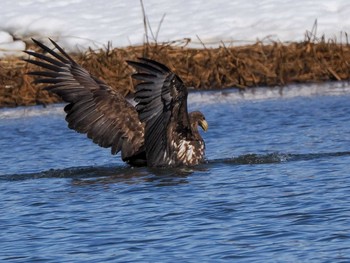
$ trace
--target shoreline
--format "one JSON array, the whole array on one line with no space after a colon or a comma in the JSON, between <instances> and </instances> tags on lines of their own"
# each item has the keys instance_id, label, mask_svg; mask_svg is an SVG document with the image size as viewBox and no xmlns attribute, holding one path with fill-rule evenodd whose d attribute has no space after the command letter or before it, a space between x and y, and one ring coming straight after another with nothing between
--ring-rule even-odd
<instances>
[{"instance_id":1,"label":"shoreline","mask_svg":"<svg viewBox=\"0 0 350 263\"><path fill-rule=\"evenodd\" d=\"M106 48L95 51L91 49L79 54L70 54L76 61L93 74L121 93L126 95L133 92L132 69L126 64L125 60L134 60L138 57L143 56L153 59L165 64L181 78L187 86L196 90L220 89L231 88L247 89L253 87L279 87L297 83L313 83L329 81L342 81L350 79L350 44L339 44L335 41L322 39L314 42L307 38L304 42L290 43L274 42L268 45L260 42L250 45L229 47L222 45L217 48L189 48L184 44L180 45L176 42L157 44L145 44L141 46L131 46L124 48L112 48L109 44ZM28 64L17 57L11 57L0 60L0 107L11 107L43 104L44 105L61 101L58 97L42 90L42 86L32 84L33 78L25 73L35 70L35 66ZM35 46L29 45L27 49L37 50Z\"/></svg>"}]
</instances>

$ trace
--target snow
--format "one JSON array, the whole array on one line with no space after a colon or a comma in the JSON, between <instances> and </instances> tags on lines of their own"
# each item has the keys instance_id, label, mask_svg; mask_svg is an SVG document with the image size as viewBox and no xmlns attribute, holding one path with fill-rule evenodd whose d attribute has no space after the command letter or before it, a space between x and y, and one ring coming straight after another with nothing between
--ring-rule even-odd
<instances>
[{"instance_id":1,"label":"snow","mask_svg":"<svg viewBox=\"0 0 350 263\"><path fill-rule=\"evenodd\" d=\"M253 43L257 40L270 40L286 42L293 41L303 41L306 30L312 29L317 18L317 36L324 35L328 38L335 38L340 42L346 42L345 33L350 31L350 2L346 0L307 0L303 1L287 0L218 0L214 1L194 0L143 0L144 7L155 36L160 26L157 42L162 42L191 38L191 45L201 46L201 41L207 45L218 45L222 41L229 45L237 45ZM50 37L58 41L62 46L70 51L87 49L87 47L98 48L105 46L110 40L115 48L131 45L138 45L144 43L144 29L141 4L136 0L112 0L108 1L88 0L62 0L58 1L46 0L2 0L0 12L0 57L24 50L24 44L22 40L27 40L32 36L43 40Z\"/></svg>"}]
</instances>

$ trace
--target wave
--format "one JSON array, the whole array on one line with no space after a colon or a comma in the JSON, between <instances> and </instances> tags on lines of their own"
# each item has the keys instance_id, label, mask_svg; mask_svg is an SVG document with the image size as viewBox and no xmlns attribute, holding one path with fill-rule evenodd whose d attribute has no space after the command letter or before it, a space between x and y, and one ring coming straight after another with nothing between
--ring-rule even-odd
<instances>
[{"instance_id":1,"label":"wave","mask_svg":"<svg viewBox=\"0 0 350 263\"><path fill-rule=\"evenodd\" d=\"M209 160L208 163L211 164L219 163L230 164L240 165L251 164L263 164L280 163L300 161L305 161L319 159L326 159L330 158L346 156L350 156L350 152L345 152L336 152L314 153L299 154L285 153L281 153L275 152L277 153L263 154L249 154L243 155L236 157L223 159Z\"/></svg>"},{"instance_id":2,"label":"wave","mask_svg":"<svg viewBox=\"0 0 350 263\"><path fill-rule=\"evenodd\" d=\"M175 182L170 178L175 178L180 179L179 182L183 182L181 179L190 175L195 172L207 171L219 165L253 165L276 164L281 164L291 162L304 161L320 159L326 159L346 156L350 156L350 151L345 152L336 152L314 153L301 154L283 153L255 154L247 154L231 158L207 160L206 163L193 167L158 168L138 167L131 167L126 165L118 166L99 166L73 167L62 169L52 169L45 171L34 173L0 175L0 181L21 181L34 179L53 178L66 178L73 179L76 184L85 184L95 182L103 183L110 182L136 183L140 181L144 181Z\"/></svg>"}]
</instances>

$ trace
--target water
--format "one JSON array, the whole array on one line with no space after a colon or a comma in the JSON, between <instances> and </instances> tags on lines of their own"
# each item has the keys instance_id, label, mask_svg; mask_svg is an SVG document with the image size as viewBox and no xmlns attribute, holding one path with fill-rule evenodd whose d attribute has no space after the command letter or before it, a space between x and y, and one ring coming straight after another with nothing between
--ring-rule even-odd
<instances>
[{"instance_id":1,"label":"water","mask_svg":"<svg viewBox=\"0 0 350 263\"><path fill-rule=\"evenodd\" d=\"M0 234L0 262L19 262L350 262L350 88L345 84L324 84L313 86L299 86L281 90L256 89L242 94L234 91L227 92L191 93L191 107L204 111L209 123L209 131L202 135L206 140L208 163L194 168L167 169L131 168L122 163L119 157L111 156L108 150L97 147L82 135L73 132L66 127L62 105L52 105L46 108L35 107L0 110Z\"/></svg>"}]
</instances>

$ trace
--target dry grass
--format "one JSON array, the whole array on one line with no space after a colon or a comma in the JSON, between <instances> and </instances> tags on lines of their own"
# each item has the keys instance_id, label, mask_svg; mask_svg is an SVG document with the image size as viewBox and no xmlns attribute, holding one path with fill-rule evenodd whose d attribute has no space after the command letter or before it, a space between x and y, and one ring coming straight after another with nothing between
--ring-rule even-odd
<instances>
[{"instance_id":1,"label":"dry grass","mask_svg":"<svg viewBox=\"0 0 350 263\"><path fill-rule=\"evenodd\" d=\"M133 60L138 57L143 56L154 59L167 65L181 77L187 86L197 89L215 89L233 87L242 89L259 86L280 86L292 83L346 80L350 78L350 44L338 44L334 41L327 41L323 38L316 40L307 37L304 42L287 44L278 43L266 44L259 42L253 45L237 47L227 47L223 45L218 48L210 48L194 49L188 48L185 41L179 46L179 42L159 44L146 43L142 46L113 49L109 46L102 50L97 51L89 50L82 54L72 55L76 60L93 74L124 94L133 93L133 84L130 76L132 69L126 65L125 60ZM31 84L33 79L24 73L33 70L33 66L25 63L18 58L0 60L0 107L25 105L44 104L60 101L57 97L49 94L36 85Z\"/></svg>"}]
</instances>

